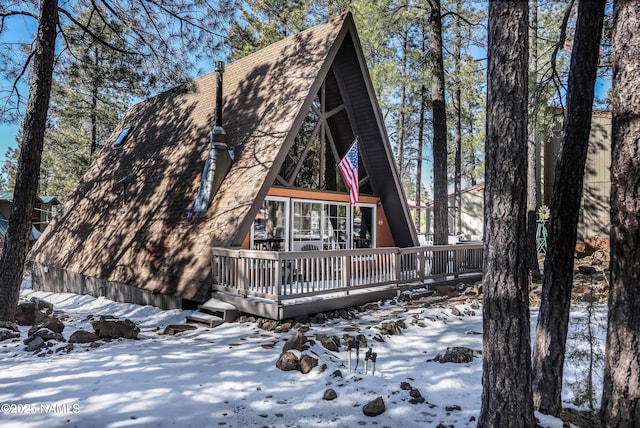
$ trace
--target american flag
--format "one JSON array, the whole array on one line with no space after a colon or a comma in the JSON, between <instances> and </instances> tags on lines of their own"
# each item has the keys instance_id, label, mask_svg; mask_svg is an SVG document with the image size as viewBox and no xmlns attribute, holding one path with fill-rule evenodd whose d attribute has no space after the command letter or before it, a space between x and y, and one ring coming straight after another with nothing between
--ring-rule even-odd
<instances>
[{"instance_id":1,"label":"american flag","mask_svg":"<svg viewBox=\"0 0 640 428\"><path fill-rule=\"evenodd\" d=\"M357 203L358 199L359 186L358 179L358 139L356 138L348 152L340 162L338 166L344 178L346 183L350 190L350 205L353 206Z\"/></svg>"}]
</instances>

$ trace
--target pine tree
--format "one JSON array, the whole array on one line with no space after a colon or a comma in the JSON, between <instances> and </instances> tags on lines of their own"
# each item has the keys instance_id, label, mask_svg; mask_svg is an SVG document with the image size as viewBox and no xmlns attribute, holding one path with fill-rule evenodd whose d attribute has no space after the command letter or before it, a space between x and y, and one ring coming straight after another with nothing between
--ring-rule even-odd
<instances>
[{"instance_id":1,"label":"pine tree","mask_svg":"<svg viewBox=\"0 0 640 428\"><path fill-rule=\"evenodd\" d=\"M640 69L637 64L640 53L640 33L636 31L640 22L640 3L628 0L617 0L614 4L614 24L612 38L613 49L612 62L613 69L612 106L613 124L612 128L611 191L611 279L608 305L609 309L605 361L604 383L601 408L602 426L611 427L640 426L640 354L638 350L640 338L640 245L640 151L638 136L640 132Z\"/></svg>"},{"instance_id":2,"label":"pine tree","mask_svg":"<svg viewBox=\"0 0 640 428\"><path fill-rule=\"evenodd\" d=\"M489 25L485 199L485 227L483 321L483 387L481 412L478 423L479 427L535 427L531 391L530 326L529 319L528 285L525 270L526 247L523 238L526 227L526 176L521 172L525 170L527 146L527 52L528 2L491 1L489 7Z\"/></svg>"}]
</instances>

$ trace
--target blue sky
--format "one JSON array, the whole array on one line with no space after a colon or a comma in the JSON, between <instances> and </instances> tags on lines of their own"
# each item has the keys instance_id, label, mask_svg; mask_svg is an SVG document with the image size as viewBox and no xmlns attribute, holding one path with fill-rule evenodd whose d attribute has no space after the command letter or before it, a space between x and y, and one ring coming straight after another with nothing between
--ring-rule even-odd
<instances>
[{"instance_id":1,"label":"blue sky","mask_svg":"<svg viewBox=\"0 0 640 428\"><path fill-rule=\"evenodd\" d=\"M24 17L20 17L8 21L8 32L6 28L0 37L0 43L21 41L23 42L33 40L34 21ZM9 147L17 147L16 136L20 128L20 123L4 123L0 117L0 165L7 160L5 155ZM599 79L596 85L596 97L603 98L610 87L611 83L609 80L605 80ZM5 86L10 85L10 82L1 81L0 86ZM26 94L26 88L22 90Z\"/></svg>"}]
</instances>

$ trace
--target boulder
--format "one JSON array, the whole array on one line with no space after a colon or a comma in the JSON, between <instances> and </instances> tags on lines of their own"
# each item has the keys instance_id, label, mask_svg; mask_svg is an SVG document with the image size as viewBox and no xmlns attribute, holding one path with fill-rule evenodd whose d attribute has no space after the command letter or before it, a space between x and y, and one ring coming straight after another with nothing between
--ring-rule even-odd
<instances>
[{"instance_id":1,"label":"boulder","mask_svg":"<svg viewBox=\"0 0 640 428\"><path fill-rule=\"evenodd\" d=\"M0 342L12 339L18 338L20 335L20 333L16 332L15 331L3 328L0 328Z\"/></svg>"},{"instance_id":2,"label":"boulder","mask_svg":"<svg viewBox=\"0 0 640 428\"><path fill-rule=\"evenodd\" d=\"M379 328L380 328L381 333L385 335L401 335L402 333L399 323L395 321L390 321L386 322L382 322Z\"/></svg>"},{"instance_id":3,"label":"boulder","mask_svg":"<svg viewBox=\"0 0 640 428\"><path fill-rule=\"evenodd\" d=\"M41 323L45 319L45 315L38 309L36 304L32 302L22 302L18 304L15 319L18 325L36 325Z\"/></svg>"},{"instance_id":4,"label":"boulder","mask_svg":"<svg viewBox=\"0 0 640 428\"><path fill-rule=\"evenodd\" d=\"M300 360L300 371L304 374L305 374L309 373L312 369L318 365L318 359L310 356L308 355L303 355L301 359Z\"/></svg>"},{"instance_id":5,"label":"boulder","mask_svg":"<svg viewBox=\"0 0 640 428\"><path fill-rule=\"evenodd\" d=\"M82 330L78 330L73 333L69 339L69 343L85 343L94 342L100 339L95 333Z\"/></svg>"},{"instance_id":6,"label":"boulder","mask_svg":"<svg viewBox=\"0 0 640 428\"><path fill-rule=\"evenodd\" d=\"M31 335L28 336L23 342L26 346L35 339L40 338L44 340L44 341L55 340L60 342L64 341L63 336L59 333L57 333L45 328L41 328Z\"/></svg>"},{"instance_id":7,"label":"boulder","mask_svg":"<svg viewBox=\"0 0 640 428\"><path fill-rule=\"evenodd\" d=\"M442 354L438 354L433 360L442 363L468 363L473 361L474 357L474 351L468 348L462 347L450 347Z\"/></svg>"},{"instance_id":8,"label":"boulder","mask_svg":"<svg viewBox=\"0 0 640 428\"><path fill-rule=\"evenodd\" d=\"M343 378L343 374L342 374L341 370L337 369L331 374L331 377L338 378Z\"/></svg>"},{"instance_id":9,"label":"boulder","mask_svg":"<svg viewBox=\"0 0 640 428\"><path fill-rule=\"evenodd\" d=\"M115 339L119 338L132 339L136 339L140 330L132 321L125 319L124 321L120 320L104 320L94 321L91 323L97 336L101 338L106 338Z\"/></svg>"},{"instance_id":10,"label":"boulder","mask_svg":"<svg viewBox=\"0 0 640 428\"><path fill-rule=\"evenodd\" d=\"M74 348L74 347L73 343L68 343L67 345L59 347L55 350L56 353L63 352L63 351L67 353L71 352Z\"/></svg>"},{"instance_id":11,"label":"boulder","mask_svg":"<svg viewBox=\"0 0 640 428\"><path fill-rule=\"evenodd\" d=\"M43 310L45 311L47 315L51 314L53 311L53 304L42 299L35 297L33 297L29 300L32 302L36 305L37 309L42 311Z\"/></svg>"},{"instance_id":12,"label":"boulder","mask_svg":"<svg viewBox=\"0 0 640 428\"><path fill-rule=\"evenodd\" d=\"M337 398L337 394L335 390L331 389L327 389L324 394L323 396L323 400L327 401L331 401L336 399Z\"/></svg>"},{"instance_id":13,"label":"boulder","mask_svg":"<svg viewBox=\"0 0 640 428\"><path fill-rule=\"evenodd\" d=\"M410 397L412 398L408 401L413 404L419 404L424 403L425 400L420 391L416 388L411 388L410 393Z\"/></svg>"},{"instance_id":14,"label":"boulder","mask_svg":"<svg viewBox=\"0 0 640 428\"><path fill-rule=\"evenodd\" d=\"M283 352L276 363L276 367L283 371L300 370L300 363L296 355L292 352Z\"/></svg>"},{"instance_id":15,"label":"boulder","mask_svg":"<svg viewBox=\"0 0 640 428\"><path fill-rule=\"evenodd\" d=\"M336 336L329 337L323 334L316 334L316 340L321 343L322 346L329 351L338 352L340 347L340 339Z\"/></svg>"},{"instance_id":16,"label":"boulder","mask_svg":"<svg viewBox=\"0 0 640 428\"><path fill-rule=\"evenodd\" d=\"M25 349L25 351L30 352L37 351L48 346L45 340L40 337L35 336L33 340L30 341Z\"/></svg>"},{"instance_id":17,"label":"boulder","mask_svg":"<svg viewBox=\"0 0 640 428\"><path fill-rule=\"evenodd\" d=\"M15 322L9 321L0 321L0 329L5 329L10 330L14 332L19 332L19 328L17 324Z\"/></svg>"},{"instance_id":18,"label":"boulder","mask_svg":"<svg viewBox=\"0 0 640 428\"><path fill-rule=\"evenodd\" d=\"M64 323L61 322L57 317L53 316L48 316L42 323L42 327L46 328L56 333L62 333L65 327Z\"/></svg>"},{"instance_id":19,"label":"boulder","mask_svg":"<svg viewBox=\"0 0 640 428\"><path fill-rule=\"evenodd\" d=\"M373 417L380 415L386 411L386 407L383 398L380 396L366 404L363 408L363 412L366 416Z\"/></svg>"},{"instance_id":20,"label":"boulder","mask_svg":"<svg viewBox=\"0 0 640 428\"><path fill-rule=\"evenodd\" d=\"M309 340L303 333L298 330L287 340L283 347L282 353L285 353L291 350L295 350L302 351L303 349L303 345Z\"/></svg>"}]
</instances>

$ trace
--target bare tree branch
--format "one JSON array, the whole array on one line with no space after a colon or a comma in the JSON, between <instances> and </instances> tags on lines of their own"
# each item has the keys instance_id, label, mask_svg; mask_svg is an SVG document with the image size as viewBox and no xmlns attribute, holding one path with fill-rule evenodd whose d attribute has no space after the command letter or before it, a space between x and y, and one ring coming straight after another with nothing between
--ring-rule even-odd
<instances>
[{"instance_id":1,"label":"bare tree branch","mask_svg":"<svg viewBox=\"0 0 640 428\"><path fill-rule=\"evenodd\" d=\"M568 21L573 7L575 3L575 0L570 0L567 5L560 29L560 37L554 48L551 58L552 79L555 85L561 107L564 108L561 93L561 89L563 86L557 70L557 57L560 50L563 47L566 40L566 36Z\"/></svg>"},{"instance_id":2,"label":"bare tree branch","mask_svg":"<svg viewBox=\"0 0 640 428\"><path fill-rule=\"evenodd\" d=\"M1 33L4 29L5 21L6 18L13 16L27 16L37 20L38 18L37 16L30 12L24 11L9 11L4 13L0 13L0 31Z\"/></svg>"}]
</instances>

